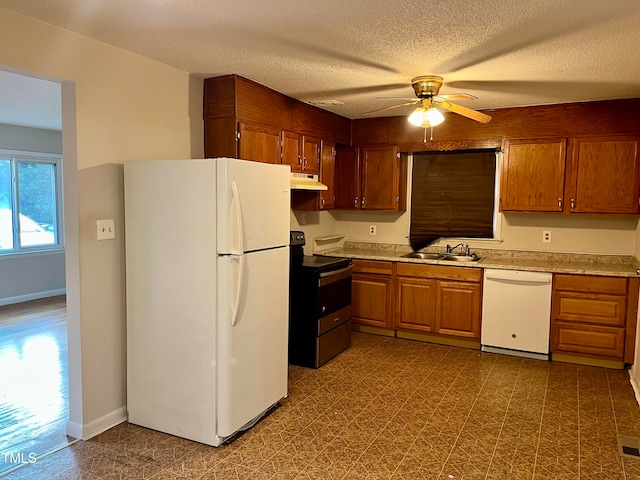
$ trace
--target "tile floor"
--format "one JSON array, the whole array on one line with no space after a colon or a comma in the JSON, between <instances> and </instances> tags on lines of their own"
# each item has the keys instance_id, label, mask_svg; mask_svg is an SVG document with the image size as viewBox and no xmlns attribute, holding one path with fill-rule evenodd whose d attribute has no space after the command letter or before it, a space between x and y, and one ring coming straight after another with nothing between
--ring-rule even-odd
<instances>
[{"instance_id":1,"label":"tile floor","mask_svg":"<svg viewBox=\"0 0 640 480\"><path fill-rule=\"evenodd\" d=\"M8 475L4 480L49 479L208 479L300 479L503 479L640 479L640 459L619 456L617 449L617 435L640 436L640 413L626 371L545 362L353 332L353 346L319 370L290 367L290 396L268 417L233 442L217 449L124 423L86 442L79 442Z\"/></svg>"}]
</instances>

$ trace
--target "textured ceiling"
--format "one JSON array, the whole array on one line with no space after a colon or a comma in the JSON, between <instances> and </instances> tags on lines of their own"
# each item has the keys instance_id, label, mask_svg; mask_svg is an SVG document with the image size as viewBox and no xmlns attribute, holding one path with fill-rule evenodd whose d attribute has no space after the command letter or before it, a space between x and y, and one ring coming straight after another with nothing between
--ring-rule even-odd
<instances>
[{"instance_id":1,"label":"textured ceiling","mask_svg":"<svg viewBox=\"0 0 640 480\"><path fill-rule=\"evenodd\" d=\"M323 1L285 0L0 0L0 6L80 33L204 77L236 73L303 101L339 100L345 104L326 108L349 118L362 118L362 112L402 102L375 98L381 96L413 98L410 80L417 75L435 74L445 77L441 93L469 92L480 99L463 103L468 107L480 109L606 99L640 97L640 62L637 55L640 42L640 0L418 0L339 0ZM386 111L378 115L407 115L411 106Z\"/></svg>"}]
</instances>

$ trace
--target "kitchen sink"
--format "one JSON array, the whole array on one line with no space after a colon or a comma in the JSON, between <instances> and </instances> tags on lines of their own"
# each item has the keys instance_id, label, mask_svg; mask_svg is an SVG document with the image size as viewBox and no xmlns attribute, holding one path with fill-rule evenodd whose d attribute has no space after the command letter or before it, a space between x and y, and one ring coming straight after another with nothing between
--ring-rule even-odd
<instances>
[{"instance_id":1,"label":"kitchen sink","mask_svg":"<svg viewBox=\"0 0 640 480\"><path fill-rule=\"evenodd\" d=\"M464 255L450 254L446 254L441 256L441 260L461 262L475 262L481 259L476 254Z\"/></svg>"},{"instance_id":2,"label":"kitchen sink","mask_svg":"<svg viewBox=\"0 0 640 480\"><path fill-rule=\"evenodd\" d=\"M443 255L443 254L438 253L416 252L411 252L402 256L405 258L428 259L437 260L442 259Z\"/></svg>"}]
</instances>

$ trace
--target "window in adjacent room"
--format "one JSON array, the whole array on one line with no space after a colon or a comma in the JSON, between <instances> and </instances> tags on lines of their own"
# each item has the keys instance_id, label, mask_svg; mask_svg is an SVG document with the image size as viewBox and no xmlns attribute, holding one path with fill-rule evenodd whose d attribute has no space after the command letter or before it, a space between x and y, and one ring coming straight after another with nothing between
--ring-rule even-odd
<instances>
[{"instance_id":1,"label":"window in adjacent room","mask_svg":"<svg viewBox=\"0 0 640 480\"><path fill-rule=\"evenodd\" d=\"M61 244L61 201L60 197L61 187L61 158L54 155L35 153L4 151L0 150L0 254L46 250L59 248Z\"/></svg>"},{"instance_id":2,"label":"window in adjacent room","mask_svg":"<svg viewBox=\"0 0 640 480\"><path fill-rule=\"evenodd\" d=\"M413 248L417 250L426 246L441 237L472 238L494 238L494 228L497 155L496 150L473 150L446 152L426 152L414 153L413 158L410 241Z\"/></svg>"}]
</instances>

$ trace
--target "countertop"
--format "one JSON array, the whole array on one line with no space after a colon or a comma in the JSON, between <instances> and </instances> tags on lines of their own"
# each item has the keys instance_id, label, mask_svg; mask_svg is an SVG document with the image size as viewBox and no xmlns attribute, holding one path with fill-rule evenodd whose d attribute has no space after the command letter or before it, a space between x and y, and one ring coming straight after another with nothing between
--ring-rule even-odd
<instances>
[{"instance_id":1,"label":"countertop","mask_svg":"<svg viewBox=\"0 0 640 480\"><path fill-rule=\"evenodd\" d=\"M357 242L345 242L344 247L328 250L321 255L359 259L428 264L470 268L518 270L558 273L596 275L624 277L632 277L639 276L640 270L640 263L634 256L618 255L599 255L521 251L490 249L471 249L472 253L476 253L481 259L476 262L460 262L441 260L403 258L403 255L412 251L410 247L403 245ZM443 248L429 247L421 251L428 252L443 252Z\"/></svg>"}]
</instances>

